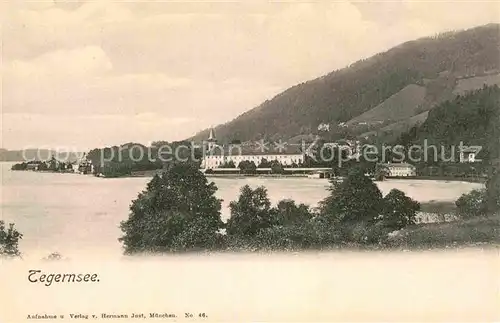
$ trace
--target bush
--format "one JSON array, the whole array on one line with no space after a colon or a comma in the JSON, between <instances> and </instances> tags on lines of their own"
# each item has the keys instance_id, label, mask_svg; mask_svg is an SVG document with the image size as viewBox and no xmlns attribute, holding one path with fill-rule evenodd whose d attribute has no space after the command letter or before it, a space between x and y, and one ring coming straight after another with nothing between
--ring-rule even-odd
<instances>
[{"instance_id":1,"label":"bush","mask_svg":"<svg viewBox=\"0 0 500 323\"><path fill-rule=\"evenodd\" d=\"M254 249L257 245L259 249L270 250L293 250L316 249L320 249L337 245L340 243L340 235L328 225L320 222L312 221L306 221L308 222L298 223L293 225L281 226L275 226L259 231L255 238Z\"/></svg>"},{"instance_id":2,"label":"bush","mask_svg":"<svg viewBox=\"0 0 500 323\"><path fill-rule=\"evenodd\" d=\"M370 222L344 223L336 225L335 230L338 234L342 243L352 244L359 245L371 245L383 243L387 238L388 234L393 230L385 226L382 221L376 223Z\"/></svg>"},{"instance_id":3,"label":"bush","mask_svg":"<svg viewBox=\"0 0 500 323\"><path fill-rule=\"evenodd\" d=\"M487 193L485 189L475 190L463 195L455 202L457 208L457 212L459 216L463 217L484 216L487 212Z\"/></svg>"},{"instance_id":4,"label":"bush","mask_svg":"<svg viewBox=\"0 0 500 323\"><path fill-rule=\"evenodd\" d=\"M271 172L274 174L283 174L284 172L284 168L282 164L278 161L275 160L270 163Z\"/></svg>"},{"instance_id":5,"label":"bush","mask_svg":"<svg viewBox=\"0 0 500 323\"><path fill-rule=\"evenodd\" d=\"M399 230L409 225L415 224L416 214L420 209L420 204L412 199L406 196L404 192L393 188L383 199L383 206L382 223L388 228L392 230Z\"/></svg>"}]
</instances>

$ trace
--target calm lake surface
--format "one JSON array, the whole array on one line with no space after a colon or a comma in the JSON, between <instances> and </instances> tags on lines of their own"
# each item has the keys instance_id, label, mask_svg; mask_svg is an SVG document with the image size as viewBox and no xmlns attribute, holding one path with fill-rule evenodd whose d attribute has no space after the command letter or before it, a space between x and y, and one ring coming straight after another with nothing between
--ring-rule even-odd
<instances>
[{"instance_id":1,"label":"calm lake surface","mask_svg":"<svg viewBox=\"0 0 500 323\"><path fill-rule=\"evenodd\" d=\"M127 218L130 204L145 187L150 178L128 178L108 179L72 174L61 174L18 171L10 171L11 163L1 163L1 218L6 222L14 222L19 230L24 236L19 247L25 256L45 256L54 251L68 256L81 253L116 256L121 255L121 245L117 240L121 233L118 226L121 221ZM327 195L328 181L319 179L297 178L274 179L270 178L247 178L243 179L221 178L212 178L219 189L217 194L223 201L223 220L229 216L228 203L236 199L242 186L248 184L254 187L263 185L267 188L272 202L287 198L314 206ZM421 180L390 180L377 183L385 195L393 188L398 188L414 199L422 202L434 200L454 200L463 193L482 186L476 183Z\"/></svg>"}]
</instances>

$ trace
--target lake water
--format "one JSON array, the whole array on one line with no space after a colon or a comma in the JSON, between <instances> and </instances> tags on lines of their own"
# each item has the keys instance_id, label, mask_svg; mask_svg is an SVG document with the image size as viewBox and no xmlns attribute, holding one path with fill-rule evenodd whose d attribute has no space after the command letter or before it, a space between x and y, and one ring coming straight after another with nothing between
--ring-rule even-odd
<instances>
[{"instance_id":1,"label":"lake water","mask_svg":"<svg viewBox=\"0 0 500 323\"><path fill-rule=\"evenodd\" d=\"M63 174L10 171L11 163L2 163L1 218L6 222L14 222L19 230L24 236L19 247L25 256L44 256L56 251L64 255L72 255L82 253L116 256L121 254L121 245L117 240L121 233L118 226L121 221L127 218L130 203L145 186L150 179L145 177L108 179L72 174ZM276 202L281 199L289 198L314 206L328 194L326 180L302 178L246 178L242 179L222 178L212 178L219 189L217 195L223 199L223 220L229 216L228 205L230 201L237 199L241 186L248 184L254 187L263 185L267 188L271 201ZM397 187L411 197L419 201L441 200L452 201L464 193L483 185L474 183L419 180L390 180L377 183L384 194Z\"/></svg>"}]
</instances>

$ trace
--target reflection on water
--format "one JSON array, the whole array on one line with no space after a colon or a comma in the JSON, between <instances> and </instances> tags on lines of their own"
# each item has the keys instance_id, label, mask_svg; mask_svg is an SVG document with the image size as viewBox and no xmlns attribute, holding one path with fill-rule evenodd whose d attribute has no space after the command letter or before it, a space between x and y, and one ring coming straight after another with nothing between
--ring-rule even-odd
<instances>
[{"instance_id":1,"label":"reflection on water","mask_svg":"<svg viewBox=\"0 0 500 323\"><path fill-rule=\"evenodd\" d=\"M1 196L2 218L7 222L15 222L18 229L24 236L20 246L21 252L26 255L35 254L45 256L56 251L67 256L83 252L99 255L120 255L121 247L117 239L121 234L118 224L127 217L130 203L146 185L150 178L129 178L105 179L74 174L62 174L10 171L10 163L2 163L2 192ZM275 202L281 199L288 198L314 206L328 194L326 180L302 178L242 178L238 179L222 178L212 178L219 189L217 194L223 201L222 217L226 220L229 215L228 206L231 201L236 199L242 186L248 184L254 187L264 185L268 190L270 199ZM391 180L377 183L384 195L394 188L399 189L418 201L442 200L454 200L464 193L483 185L474 183L419 180Z\"/></svg>"}]
</instances>

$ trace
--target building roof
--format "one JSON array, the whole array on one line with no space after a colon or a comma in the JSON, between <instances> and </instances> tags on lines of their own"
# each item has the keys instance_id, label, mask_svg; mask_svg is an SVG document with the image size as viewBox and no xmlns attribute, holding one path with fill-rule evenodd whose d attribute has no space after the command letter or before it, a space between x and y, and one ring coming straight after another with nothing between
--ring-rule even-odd
<instances>
[{"instance_id":1,"label":"building roof","mask_svg":"<svg viewBox=\"0 0 500 323\"><path fill-rule=\"evenodd\" d=\"M464 146L461 150L460 148L460 152L465 153L478 153L481 149L481 147L471 146Z\"/></svg>"}]
</instances>

